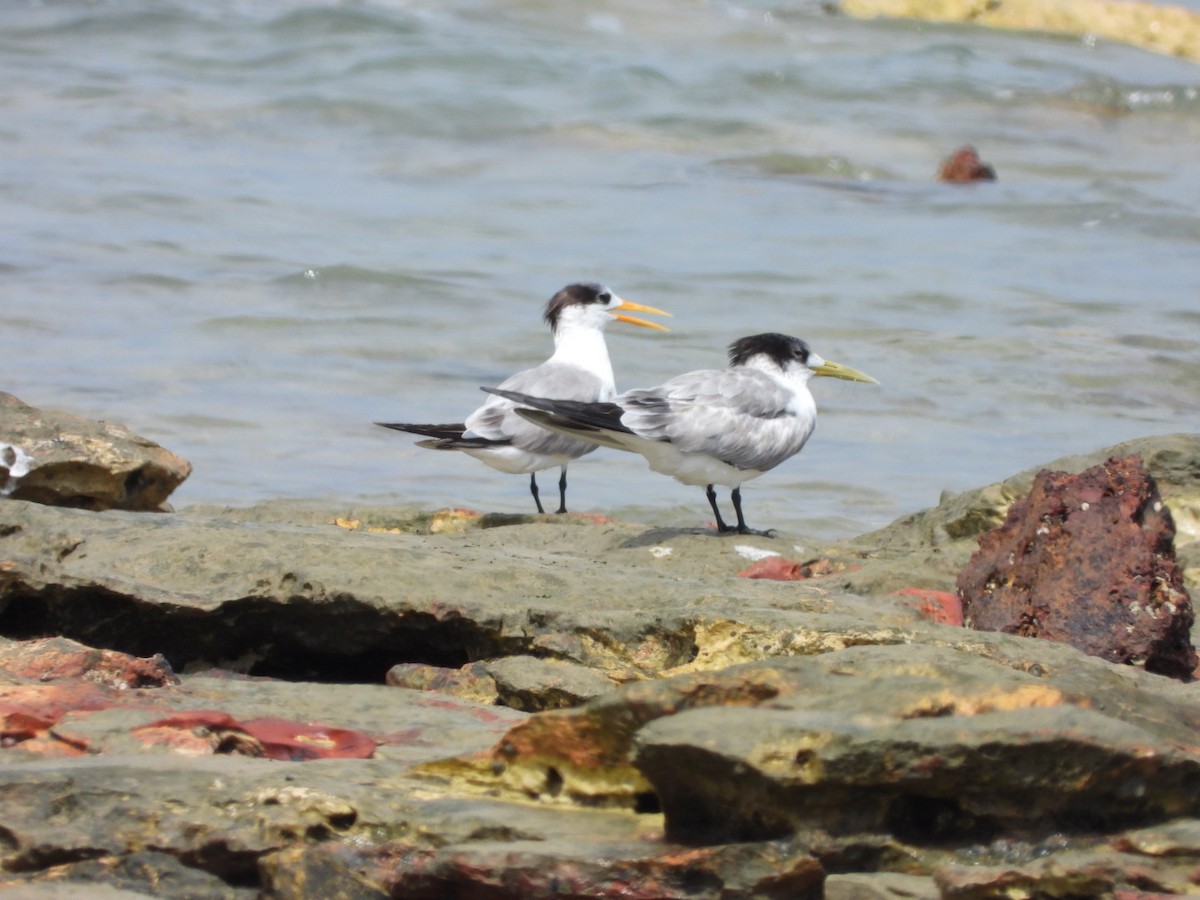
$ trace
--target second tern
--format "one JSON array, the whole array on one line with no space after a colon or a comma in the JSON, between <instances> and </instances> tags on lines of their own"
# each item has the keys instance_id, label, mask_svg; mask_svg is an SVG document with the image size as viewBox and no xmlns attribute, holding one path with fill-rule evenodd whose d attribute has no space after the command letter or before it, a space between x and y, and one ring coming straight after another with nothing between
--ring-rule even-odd
<instances>
[{"instance_id":1,"label":"second tern","mask_svg":"<svg viewBox=\"0 0 1200 900\"><path fill-rule=\"evenodd\" d=\"M823 359L801 339L775 332L742 337L729 346L729 368L696 370L675 377L656 387L626 391L608 402L558 399L504 386L482 389L518 405L516 413L556 434L642 455L653 471L668 475L685 484L704 487L720 533L771 535L772 531L756 531L746 526L741 503L740 485L765 473L801 451L815 428L817 409L807 384L813 376L827 376L852 381L877 383L872 377L852 368ZM730 486L737 526L727 525L720 514L714 485Z\"/></svg>"}]
</instances>

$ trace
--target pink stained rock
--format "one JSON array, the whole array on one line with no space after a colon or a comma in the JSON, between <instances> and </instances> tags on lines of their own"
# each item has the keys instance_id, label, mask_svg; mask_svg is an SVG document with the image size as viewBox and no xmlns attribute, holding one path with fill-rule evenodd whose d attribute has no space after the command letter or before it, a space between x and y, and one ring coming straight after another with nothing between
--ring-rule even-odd
<instances>
[{"instance_id":1,"label":"pink stained rock","mask_svg":"<svg viewBox=\"0 0 1200 900\"><path fill-rule=\"evenodd\" d=\"M896 596L903 598L925 618L936 623L960 627L963 625L962 603L957 594L945 591L915 588L903 588L896 592Z\"/></svg>"},{"instance_id":2,"label":"pink stained rock","mask_svg":"<svg viewBox=\"0 0 1200 900\"><path fill-rule=\"evenodd\" d=\"M0 642L0 669L21 677L47 682L77 678L119 689L158 687L180 683L168 662L160 655L145 658L106 649L94 648L64 637L50 637L24 641Z\"/></svg>"},{"instance_id":3,"label":"pink stained rock","mask_svg":"<svg viewBox=\"0 0 1200 900\"><path fill-rule=\"evenodd\" d=\"M1004 632L1059 641L1113 662L1142 666L1148 671L1186 679L1196 670L1197 656L1189 638L1194 614L1174 552L1174 523L1139 455L1110 459L1077 475L1042 470L1027 497L1011 506L1004 524L980 537L979 548L956 580L966 625L979 630Z\"/></svg>"}]
</instances>

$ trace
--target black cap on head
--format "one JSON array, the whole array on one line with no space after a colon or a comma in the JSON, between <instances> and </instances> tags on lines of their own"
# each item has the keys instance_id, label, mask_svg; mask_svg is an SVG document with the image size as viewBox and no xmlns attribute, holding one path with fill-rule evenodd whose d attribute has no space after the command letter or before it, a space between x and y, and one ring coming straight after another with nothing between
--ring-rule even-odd
<instances>
[{"instance_id":1,"label":"black cap on head","mask_svg":"<svg viewBox=\"0 0 1200 900\"><path fill-rule=\"evenodd\" d=\"M548 302L544 315L545 321L550 325L552 330L556 330L559 319L564 309L573 305L583 305L593 303L607 303L612 297L611 291L602 285L594 283L575 283L567 286L558 291Z\"/></svg>"},{"instance_id":2,"label":"black cap on head","mask_svg":"<svg viewBox=\"0 0 1200 900\"><path fill-rule=\"evenodd\" d=\"M764 354L771 358L782 368L789 362L796 361L806 365L810 352L808 345L802 339L777 333L764 333L741 338L733 342L729 348L729 365L734 366L744 365L751 357Z\"/></svg>"}]
</instances>

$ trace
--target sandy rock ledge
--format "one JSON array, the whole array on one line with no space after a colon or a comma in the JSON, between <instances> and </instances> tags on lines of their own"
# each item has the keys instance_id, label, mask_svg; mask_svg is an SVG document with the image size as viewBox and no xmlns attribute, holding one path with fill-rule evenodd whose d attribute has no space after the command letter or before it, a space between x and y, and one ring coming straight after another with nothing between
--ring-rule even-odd
<instances>
[{"instance_id":1,"label":"sandy rock ledge","mask_svg":"<svg viewBox=\"0 0 1200 900\"><path fill-rule=\"evenodd\" d=\"M0 885L37 897L85 884L127 895L194 898L885 897L1106 896L1200 892L1200 693L1198 687L1045 641L931 623L900 588L950 592L980 533L1000 522L1033 481L1033 472L963 495L839 547L786 539L729 538L571 517L449 517L400 510L315 508L298 503L161 515L64 509L0 500ZM1130 449L1141 453L1175 519L1184 582L1195 591L1200 501L1200 436L1159 437L1049 465L1073 472ZM738 577L763 550L814 563L799 582Z\"/></svg>"}]
</instances>

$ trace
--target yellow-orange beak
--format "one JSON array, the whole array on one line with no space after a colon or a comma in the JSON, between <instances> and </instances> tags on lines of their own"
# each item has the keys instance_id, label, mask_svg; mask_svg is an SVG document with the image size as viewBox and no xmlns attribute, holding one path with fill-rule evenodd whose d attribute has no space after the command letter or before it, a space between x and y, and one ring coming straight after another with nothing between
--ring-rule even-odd
<instances>
[{"instance_id":1,"label":"yellow-orange beak","mask_svg":"<svg viewBox=\"0 0 1200 900\"><path fill-rule=\"evenodd\" d=\"M863 372L835 362L824 360L812 370L816 375L833 377L845 380L867 383L879 384L877 380Z\"/></svg>"},{"instance_id":2,"label":"yellow-orange beak","mask_svg":"<svg viewBox=\"0 0 1200 900\"><path fill-rule=\"evenodd\" d=\"M640 326L663 331L670 331L665 326L636 317L627 315L617 312L617 310L629 310L661 315L670 317L671 314L659 309L622 300L621 303L611 309L608 313L619 321Z\"/></svg>"}]
</instances>

